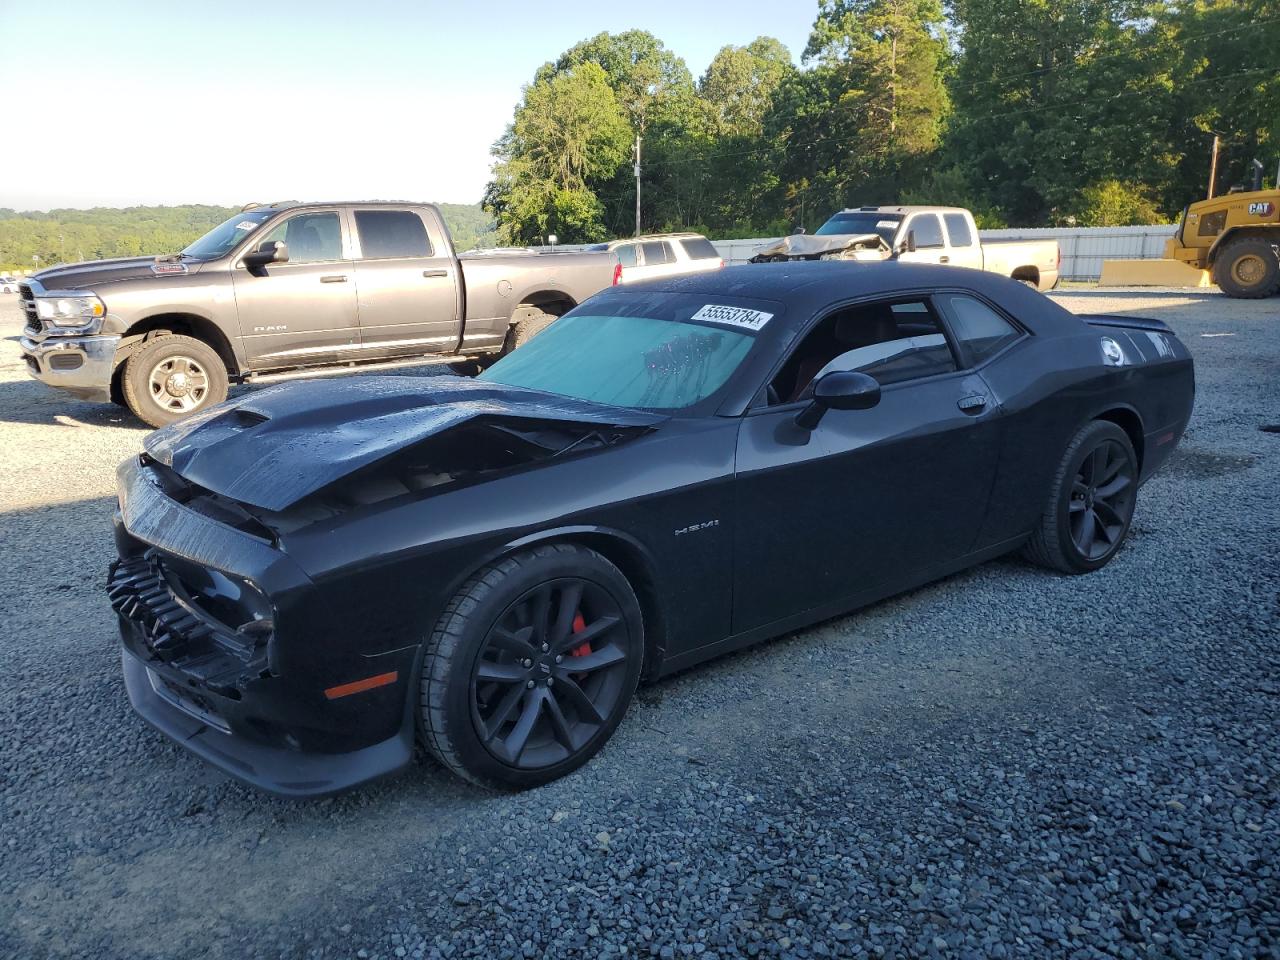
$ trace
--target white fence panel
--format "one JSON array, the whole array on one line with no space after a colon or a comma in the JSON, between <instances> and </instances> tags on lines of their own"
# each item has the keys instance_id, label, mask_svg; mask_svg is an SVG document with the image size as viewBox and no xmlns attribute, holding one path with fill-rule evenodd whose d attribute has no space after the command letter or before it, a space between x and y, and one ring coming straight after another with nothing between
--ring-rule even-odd
<instances>
[{"instance_id":1,"label":"white fence panel","mask_svg":"<svg viewBox=\"0 0 1280 960\"><path fill-rule=\"evenodd\" d=\"M1096 280L1100 276L1103 259L1154 259L1162 257L1165 241L1176 231L1174 225L1092 228L1067 227L1057 228L1018 228L980 231L980 238L985 241L1014 240L1057 240L1062 254L1060 272L1061 278L1075 280ZM748 262L756 248L777 238L711 241L727 264Z\"/></svg>"}]
</instances>

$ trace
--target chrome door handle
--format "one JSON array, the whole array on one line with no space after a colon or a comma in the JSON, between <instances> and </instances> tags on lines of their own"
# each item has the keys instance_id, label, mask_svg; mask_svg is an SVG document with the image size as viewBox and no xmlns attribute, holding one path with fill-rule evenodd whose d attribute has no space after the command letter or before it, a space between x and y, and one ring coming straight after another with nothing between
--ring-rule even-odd
<instances>
[{"instance_id":1,"label":"chrome door handle","mask_svg":"<svg viewBox=\"0 0 1280 960\"><path fill-rule=\"evenodd\" d=\"M950 263L950 257L945 255L939 257L939 263Z\"/></svg>"},{"instance_id":2,"label":"chrome door handle","mask_svg":"<svg viewBox=\"0 0 1280 960\"><path fill-rule=\"evenodd\" d=\"M325 275L320 278L320 283L343 283L347 281L347 276L343 275Z\"/></svg>"},{"instance_id":3,"label":"chrome door handle","mask_svg":"<svg viewBox=\"0 0 1280 960\"><path fill-rule=\"evenodd\" d=\"M424 278L444 277L448 276L448 271L445 269L431 269L427 270L424 270L422 274Z\"/></svg>"}]
</instances>

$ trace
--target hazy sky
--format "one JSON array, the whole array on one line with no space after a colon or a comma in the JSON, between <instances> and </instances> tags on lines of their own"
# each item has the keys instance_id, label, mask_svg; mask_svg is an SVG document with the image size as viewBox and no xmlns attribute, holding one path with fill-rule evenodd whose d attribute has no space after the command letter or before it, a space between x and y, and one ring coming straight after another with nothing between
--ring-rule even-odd
<instances>
[{"instance_id":1,"label":"hazy sky","mask_svg":"<svg viewBox=\"0 0 1280 960\"><path fill-rule=\"evenodd\" d=\"M578 41L603 30L648 29L685 60L697 78L720 47L771 34L786 43L798 61L818 6L814 0L734 0L730 3L651 0L638 4L588 0L501 0L401 3L367 0L292 2L285 0L137 3L120 0L0 0L0 100L6 107L0 142L0 207L23 209L193 202L225 204L282 199L382 198L471 202L479 200L489 176L490 146L509 121L521 90L539 65Z\"/></svg>"}]
</instances>

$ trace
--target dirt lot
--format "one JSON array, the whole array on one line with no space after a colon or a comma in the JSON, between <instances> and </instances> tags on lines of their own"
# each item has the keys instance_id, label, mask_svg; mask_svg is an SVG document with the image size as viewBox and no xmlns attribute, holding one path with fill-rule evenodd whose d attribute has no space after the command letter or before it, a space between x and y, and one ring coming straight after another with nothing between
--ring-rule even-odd
<instances>
[{"instance_id":1,"label":"dirt lot","mask_svg":"<svg viewBox=\"0 0 1280 960\"><path fill-rule=\"evenodd\" d=\"M298 804L269 799L222 777L145 727L128 709L104 590L116 463L139 449L144 429L120 408L79 402L27 379L17 348L16 300L0 299L0 663L0 956L168 957L635 956L1280 956L1280 507L1280 435L1259 428L1280 422L1280 301L1231 301L1213 292L1074 290L1054 295L1072 311L1149 315L1169 321L1197 358L1196 416L1174 460L1143 491L1130 545L1100 574L1066 580L1006 559L644 689L613 743L581 773L523 796L493 796L458 784L426 760L402 777L335 800Z\"/></svg>"}]
</instances>

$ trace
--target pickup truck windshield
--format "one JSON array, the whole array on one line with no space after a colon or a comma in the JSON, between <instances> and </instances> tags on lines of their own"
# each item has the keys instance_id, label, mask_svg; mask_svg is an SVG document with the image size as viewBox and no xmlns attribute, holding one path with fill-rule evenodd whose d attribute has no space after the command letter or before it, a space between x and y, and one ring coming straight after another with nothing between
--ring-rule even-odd
<instances>
[{"instance_id":1,"label":"pickup truck windshield","mask_svg":"<svg viewBox=\"0 0 1280 960\"><path fill-rule=\"evenodd\" d=\"M835 214L816 231L816 235L855 235L875 233L879 234L886 244L892 246L894 236L902 219L901 214L888 214L872 211L849 211Z\"/></svg>"},{"instance_id":2,"label":"pickup truck windshield","mask_svg":"<svg viewBox=\"0 0 1280 960\"><path fill-rule=\"evenodd\" d=\"M266 208L239 213L213 229L181 251L182 254L193 259L208 260L216 259L227 254L252 232L279 210Z\"/></svg>"},{"instance_id":3,"label":"pickup truck windshield","mask_svg":"<svg viewBox=\"0 0 1280 960\"><path fill-rule=\"evenodd\" d=\"M679 410L693 406L723 386L751 349L755 333L741 332L727 324L632 315L603 316L575 312L556 321L541 334L482 373L480 379L616 406L658 410ZM766 305L761 311L743 309L742 315L771 316ZM700 308L683 309L688 319Z\"/></svg>"}]
</instances>

